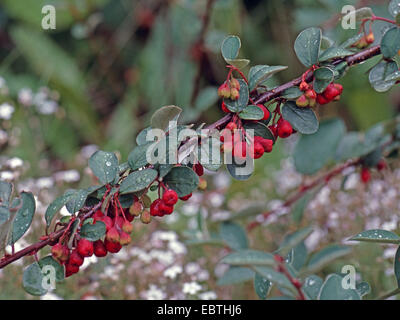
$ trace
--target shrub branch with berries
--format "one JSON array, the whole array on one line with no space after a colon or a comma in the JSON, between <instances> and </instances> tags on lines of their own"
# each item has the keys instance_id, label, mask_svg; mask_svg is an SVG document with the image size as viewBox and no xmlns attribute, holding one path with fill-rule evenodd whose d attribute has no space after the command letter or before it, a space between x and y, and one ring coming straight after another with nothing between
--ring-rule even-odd
<instances>
[{"instance_id":1,"label":"shrub branch with berries","mask_svg":"<svg viewBox=\"0 0 400 320\"><path fill-rule=\"evenodd\" d=\"M221 51L229 69L226 80L218 89L218 95L222 98L221 109L227 115L204 129L219 132L220 153L234 157L233 163L226 164L229 173L235 178L241 180L249 179L251 175L239 176L234 169L240 167L239 161L249 158L254 160L272 152L278 139L285 139L296 133L301 133L294 157L298 172L313 175L334 159L342 165L303 188L283 205L288 208L306 193L341 173L350 166L359 167L362 181L368 183L371 178L371 168L386 169L385 159L399 151L400 135L400 120L395 119L379 124L362 136L346 134L343 123L337 119L318 122L318 109L332 102L338 101L345 92L339 81L351 67L377 56L382 57L369 72L371 86L379 92L387 91L400 82L400 71L395 58L400 49L400 30L397 7L400 1L392 1L389 10L397 20L389 20L375 16L370 8L359 9L355 14L361 25L359 34L341 44L324 47L322 31L318 28L309 28L300 33L295 42L294 49L298 58L307 70L298 78L274 88L264 85L272 76L288 68L284 66L257 65L251 68L247 76L242 71L250 62L246 59L238 58L241 45L238 36L229 36L222 43ZM23 287L32 295L44 295L47 291L42 285L42 269L46 264L55 268L58 282L77 273L85 258L95 255L100 258L118 252L132 241L133 222L149 224L153 219L171 215L179 201L187 201L196 189L206 189L207 183L202 177L205 169L217 171L222 165L188 161L193 151L192 138L170 144L169 149L176 148L178 162L148 163L146 155L151 145L145 138L149 129L163 129L167 135L171 132L170 121L177 121L182 110L174 105L157 110L151 120L151 126L140 133L136 140L137 146L130 154L126 163L120 164L114 153L98 151L89 159L89 166L100 184L85 189L68 190L49 205L45 214L46 232L38 242L18 252L14 252L14 245L30 227L35 211L35 200L31 193L24 192L14 197L13 186L6 182L0 182L0 250L11 244L12 252L0 259L0 269L25 256L31 256L34 261L24 270ZM224 258L224 262L233 266L250 265L257 275L255 281L260 296L272 284L289 289L287 294L299 299L315 299L301 273L295 272L284 257L311 233L309 229L301 230L285 239L285 244L273 255L256 251L237 251ZM385 31L380 44L370 47L375 41L371 27L374 21L387 21L393 26ZM272 213L268 211L249 224L249 231L260 224ZM379 236L363 235L355 237L356 241L379 241ZM39 250L51 245L51 255L40 259ZM71 215L58 219L58 212L65 206ZM324 282L324 286L335 285L339 280L332 276ZM350 294L354 298L361 298L362 294L353 290ZM156 191L158 196L153 200L149 197L149 191ZM181 130L192 126L177 125L174 129ZM325 294L322 283L319 298ZM317 144L321 146L316 152L313 148ZM249 129L255 134L249 136Z\"/></svg>"}]
</instances>

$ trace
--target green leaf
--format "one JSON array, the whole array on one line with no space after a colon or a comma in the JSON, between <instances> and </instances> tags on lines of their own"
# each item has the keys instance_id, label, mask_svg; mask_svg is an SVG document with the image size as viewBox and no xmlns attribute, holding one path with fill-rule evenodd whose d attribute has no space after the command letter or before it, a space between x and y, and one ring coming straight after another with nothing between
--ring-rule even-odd
<instances>
[{"instance_id":1,"label":"green leaf","mask_svg":"<svg viewBox=\"0 0 400 320\"><path fill-rule=\"evenodd\" d=\"M226 271L222 277L218 279L217 284L219 286L224 286L237 284L245 282L250 280L253 279L254 275L254 271L251 270L247 268L235 267L231 267Z\"/></svg>"},{"instance_id":2,"label":"green leaf","mask_svg":"<svg viewBox=\"0 0 400 320\"><path fill-rule=\"evenodd\" d=\"M360 233L353 237L349 239L349 241L368 242L378 243L385 244L400 244L400 237L396 234L392 232L384 230L374 229L376 230L368 230Z\"/></svg>"},{"instance_id":3,"label":"green leaf","mask_svg":"<svg viewBox=\"0 0 400 320\"><path fill-rule=\"evenodd\" d=\"M291 211L291 215L293 219L296 223L300 223L303 217L305 209L306 209L309 203L315 195L315 193L313 192L306 192L300 199L296 201L292 207Z\"/></svg>"},{"instance_id":4,"label":"green leaf","mask_svg":"<svg viewBox=\"0 0 400 320\"><path fill-rule=\"evenodd\" d=\"M257 295L261 300L265 300L268 294L269 290L271 286L271 282L267 279L264 278L257 273L256 272L254 279L254 288Z\"/></svg>"},{"instance_id":5,"label":"green leaf","mask_svg":"<svg viewBox=\"0 0 400 320\"><path fill-rule=\"evenodd\" d=\"M311 275L305 279L302 289L305 294L312 300L316 300L317 298L324 281L319 277L315 275Z\"/></svg>"},{"instance_id":6,"label":"green leaf","mask_svg":"<svg viewBox=\"0 0 400 320\"><path fill-rule=\"evenodd\" d=\"M358 33L358 34L348 39L339 46L341 48L347 48L351 46L357 42L364 37L364 33Z\"/></svg>"},{"instance_id":7,"label":"green leaf","mask_svg":"<svg viewBox=\"0 0 400 320\"><path fill-rule=\"evenodd\" d=\"M90 241L96 241L98 240L105 235L106 231L106 224L100 221L98 221L94 224L84 224L81 229L80 234L80 236Z\"/></svg>"},{"instance_id":8,"label":"green leaf","mask_svg":"<svg viewBox=\"0 0 400 320\"><path fill-rule=\"evenodd\" d=\"M4 181L0 181L0 203L1 201L4 205L8 205L11 199L12 189L13 191L13 186L11 183Z\"/></svg>"},{"instance_id":9,"label":"green leaf","mask_svg":"<svg viewBox=\"0 0 400 320\"><path fill-rule=\"evenodd\" d=\"M308 28L300 33L295 42L294 48L297 56L300 61L305 67L309 68L314 65L318 63L318 61L320 50L322 35L321 29L317 28Z\"/></svg>"},{"instance_id":10,"label":"green leaf","mask_svg":"<svg viewBox=\"0 0 400 320\"><path fill-rule=\"evenodd\" d=\"M228 264L235 266L246 266L251 265L270 266L275 267L276 263L272 254L260 251L253 250L249 249L242 249L232 253L224 257L220 262Z\"/></svg>"},{"instance_id":11,"label":"green leaf","mask_svg":"<svg viewBox=\"0 0 400 320\"><path fill-rule=\"evenodd\" d=\"M56 279L54 279L58 282L60 282L64 280L65 276L64 266L60 265L52 256L47 256L37 261L42 271L44 267L49 266L53 267L55 272Z\"/></svg>"},{"instance_id":12,"label":"green leaf","mask_svg":"<svg viewBox=\"0 0 400 320\"><path fill-rule=\"evenodd\" d=\"M239 225L235 223L231 222L226 222L221 224L220 223L219 234L221 239L230 247L235 250L246 249L248 248L248 241L246 231Z\"/></svg>"},{"instance_id":13,"label":"green leaf","mask_svg":"<svg viewBox=\"0 0 400 320\"><path fill-rule=\"evenodd\" d=\"M269 128L264 124L260 122L249 122L251 123L246 123L244 124L244 128L247 130L254 130L254 136L259 136L265 138L263 139L268 139L274 141L275 141L275 138L273 134Z\"/></svg>"},{"instance_id":14,"label":"green leaf","mask_svg":"<svg viewBox=\"0 0 400 320\"><path fill-rule=\"evenodd\" d=\"M225 60L233 60L237 58L238 57L241 46L241 42L239 37L231 35L231 36L226 37L223 42L221 47L221 51L222 55Z\"/></svg>"},{"instance_id":15,"label":"green leaf","mask_svg":"<svg viewBox=\"0 0 400 320\"><path fill-rule=\"evenodd\" d=\"M319 61L322 62L332 59L341 58L352 55L355 53L342 47L331 47L322 52L319 58Z\"/></svg>"},{"instance_id":16,"label":"green leaf","mask_svg":"<svg viewBox=\"0 0 400 320\"><path fill-rule=\"evenodd\" d=\"M153 141L147 141L146 137L149 131L153 130L152 129L151 127L148 127L144 129L137 135L136 140L137 145L144 145Z\"/></svg>"},{"instance_id":17,"label":"green leaf","mask_svg":"<svg viewBox=\"0 0 400 320\"><path fill-rule=\"evenodd\" d=\"M38 263L36 262L27 267L24 271L22 285L25 291L32 295L36 296L40 296L46 294L47 290L43 288L42 284L43 276L41 269Z\"/></svg>"},{"instance_id":18,"label":"green leaf","mask_svg":"<svg viewBox=\"0 0 400 320\"><path fill-rule=\"evenodd\" d=\"M289 121L293 128L299 132L303 134L313 134L317 132L319 127L319 122L314 112L311 108L301 108L297 106L295 102L291 101L287 101L284 105L282 109L282 115L285 120Z\"/></svg>"},{"instance_id":19,"label":"green leaf","mask_svg":"<svg viewBox=\"0 0 400 320\"><path fill-rule=\"evenodd\" d=\"M240 94L239 98L238 100L224 99L224 101L228 109L232 112L240 112L244 110L247 106L249 101L249 89L247 83L242 79L238 79L240 86L239 94Z\"/></svg>"},{"instance_id":20,"label":"green leaf","mask_svg":"<svg viewBox=\"0 0 400 320\"><path fill-rule=\"evenodd\" d=\"M132 193L137 192L143 190L149 186L156 178L158 174L157 170L151 169L146 169L144 170L136 171L128 175L122 182L120 186L120 193L123 194Z\"/></svg>"},{"instance_id":21,"label":"green leaf","mask_svg":"<svg viewBox=\"0 0 400 320\"><path fill-rule=\"evenodd\" d=\"M151 119L151 127L154 129L160 129L166 131L167 131L171 128L169 126L171 121L173 122L177 122L181 113L182 113L182 109L176 106L171 105L173 106L165 106L157 110L153 115Z\"/></svg>"},{"instance_id":22,"label":"green leaf","mask_svg":"<svg viewBox=\"0 0 400 320\"><path fill-rule=\"evenodd\" d=\"M309 227L307 227L300 230L286 236L280 246L278 250L279 254L283 256L287 255L291 249L295 247L303 241L313 232L313 228Z\"/></svg>"},{"instance_id":23,"label":"green leaf","mask_svg":"<svg viewBox=\"0 0 400 320\"><path fill-rule=\"evenodd\" d=\"M113 182L116 177L118 173L118 160L115 154L111 152L105 152L99 150L94 153L89 160L89 166L94 174L99 180L103 184L107 184Z\"/></svg>"},{"instance_id":24,"label":"green leaf","mask_svg":"<svg viewBox=\"0 0 400 320\"><path fill-rule=\"evenodd\" d=\"M243 208L237 212L234 213L229 220L234 220L247 218L255 216L261 214L261 213L266 211L267 205L265 202L261 202L257 203L258 202L252 202L247 205Z\"/></svg>"},{"instance_id":25,"label":"green leaf","mask_svg":"<svg viewBox=\"0 0 400 320\"><path fill-rule=\"evenodd\" d=\"M378 92L385 92L391 89L391 88L396 82L396 80L392 80L390 77L392 74L398 71L398 67L396 62L392 61L383 61L378 64L370 71L369 78L370 83L374 89Z\"/></svg>"},{"instance_id":26,"label":"green leaf","mask_svg":"<svg viewBox=\"0 0 400 320\"><path fill-rule=\"evenodd\" d=\"M181 197L188 195L197 189L199 182L199 178L195 172L191 169L182 165L181 167L174 167L165 177L163 181L172 189L177 192L178 196Z\"/></svg>"},{"instance_id":27,"label":"green leaf","mask_svg":"<svg viewBox=\"0 0 400 320\"><path fill-rule=\"evenodd\" d=\"M128 157L128 161L129 165L132 170L136 170L140 168L145 167L148 163L147 159L146 154L148 147L153 144L151 142L146 144L135 147L129 155Z\"/></svg>"},{"instance_id":28,"label":"green leaf","mask_svg":"<svg viewBox=\"0 0 400 320\"><path fill-rule=\"evenodd\" d=\"M293 294L297 294L297 291L285 275L276 271L272 268L264 266L258 266L254 267L254 269L259 275L280 287L287 289L289 289Z\"/></svg>"},{"instance_id":29,"label":"green leaf","mask_svg":"<svg viewBox=\"0 0 400 320\"><path fill-rule=\"evenodd\" d=\"M270 78L275 74L282 71L287 69L289 67L285 66L274 66L262 65L258 65L253 67L252 67L249 72L249 87L250 91L252 91L257 88L257 86L268 80Z\"/></svg>"},{"instance_id":30,"label":"green leaf","mask_svg":"<svg viewBox=\"0 0 400 320\"><path fill-rule=\"evenodd\" d=\"M239 113L239 117L244 120L262 120L264 117L264 112L258 107L254 105L248 105L244 110Z\"/></svg>"},{"instance_id":31,"label":"green leaf","mask_svg":"<svg viewBox=\"0 0 400 320\"><path fill-rule=\"evenodd\" d=\"M400 287L400 247L398 247L394 260L394 271L396 278L399 289Z\"/></svg>"},{"instance_id":32,"label":"green leaf","mask_svg":"<svg viewBox=\"0 0 400 320\"><path fill-rule=\"evenodd\" d=\"M321 93L325 91L325 90L328 86L334 79L334 71L331 69L327 67L323 67L318 69L314 72L314 79L315 77L314 84L314 89L317 93Z\"/></svg>"},{"instance_id":33,"label":"green leaf","mask_svg":"<svg viewBox=\"0 0 400 320\"><path fill-rule=\"evenodd\" d=\"M400 0L391 0L391 1L388 8L390 14L395 18L400 14Z\"/></svg>"},{"instance_id":34,"label":"green leaf","mask_svg":"<svg viewBox=\"0 0 400 320\"><path fill-rule=\"evenodd\" d=\"M66 205L67 210L72 214L77 212L81 209L82 209L84 205L91 190L81 189L79 190L73 191Z\"/></svg>"},{"instance_id":35,"label":"green leaf","mask_svg":"<svg viewBox=\"0 0 400 320\"><path fill-rule=\"evenodd\" d=\"M242 69L246 67L250 62L250 60L246 59L225 59L227 63L237 68L238 69Z\"/></svg>"},{"instance_id":36,"label":"green leaf","mask_svg":"<svg viewBox=\"0 0 400 320\"><path fill-rule=\"evenodd\" d=\"M203 140L200 147L199 152L198 160L203 166L205 168L212 171L216 171L222 166L223 160L220 151L220 147L221 143L218 139L209 137Z\"/></svg>"},{"instance_id":37,"label":"green leaf","mask_svg":"<svg viewBox=\"0 0 400 320\"><path fill-rule=\"evenodd\" d=\"M10 240L10 244L13 244L21 238L29 228L32 222L34 214L35 214L36 206L34 197L32 193L22 192L21 195L22 204L21 208L17 212L14 221L11 235Z\"/></svg>"},{"instance_id":38,"label":"green leaf","mask_svg":"<svg viewBox=\"0 0 400 320\"><path fill-rule=\"evenodd\" d=\"M319 129L314 135L302 135L295 148L294 157L295 166L298 172L308 175L311 175L317 172L321 169L331 160L333 160L337 147L345 132L345 126L342 120L338 119L332 119L321 122Z\"/></svg>"},{"instance_id":39,"label":"green leaf","mask_svg":"<svg viewBox=\"0 0 400 320\"><path fill-rule=\"evenodd\" d=\"M313 273L318 271L331 262L350 253L351 253L351 249L345 246L335 245L331 245L327 247L312 255L308 264L307 269L309 273Z\"/></svg>"},{"instance_id":40,"label":"green leaf","mask_svg":"<svg viewBox=\"0 0 400 320\"><path fill-rule=\"evenodd\" d=\"M295 247L291 249L287 256L287 262L295 271L299 271L305 264L307 260L308 256L307 248L306 247L304 241L302 241Z\"/></svg>"},{"instance_id":41,"label":"green leaf","mask_svg":"<svg viewBox=\"0 0 400 320\"><path fill-rule=\"evenodd\" d=\"M292 87L285 90L282 95L282 98L287 99L296 99L300 97L303 93L299 88L300 87Z\"/></svg>"},{"instance_id":42,"label":"green leaf","mask_svg":"<svg viewBox=\"0 0 400 320\"><path fill-rule=\"evenodd\" d=\"M4 252L6 246L7 246L11 228L12 228L13 218L14 220L15 215L11 215L9 208L2 205L0 207L0 253Z\"/></svg>"},{"instance_id":43,"label":"green leaf","mask_svg":"<svg viewBox=\"0 0 400 320\"><path fill-rule=\"evenodd\" d=\"M381 41L381 51L383 55L386 59L390 59L396 56L397 56L397 54L400 49L400 27L395 26L387 31L384 35Z\"/></svg>"},{"instance_id":44,"label":"green leaf","mask_svg":"<svg viewBox=\"0 0 400 320\"><path fill-rule=\"evenodd\" d=\"M356 132L350 132L345 135L340 142L338 146L336 151L335 158L338 162L342 162L354 158L358 158L366 154L366 149L370 147L364 145L365 140L363 134Z\"/></svg>"},{"instance_id":45,"label":"green leaf","mask_svg":"<svg viewBox=\"0 0 400 320\"><path fill-rule=\"evenodd\" d=\"M336 274L330 274L326 279L324 283L321 288L319 295L319 300L361 300L361 298L357 291L352 289L344 289L342 285L342 277Z\"/></svg>"},{"instance_id":46,"label":"green leaf","mask_svg":"<svg viewBox=\"0 0 400 320\"><path fill-rule=\"evenodd\" d=\"M70 192L66 192L65 194L55 199L48 207L45 213L45 218L47 226L48 228L51 224L51 223L57 212L59 212L64 205L66 205L73 195L74 194Z\"/></svg>"}]
</instances>

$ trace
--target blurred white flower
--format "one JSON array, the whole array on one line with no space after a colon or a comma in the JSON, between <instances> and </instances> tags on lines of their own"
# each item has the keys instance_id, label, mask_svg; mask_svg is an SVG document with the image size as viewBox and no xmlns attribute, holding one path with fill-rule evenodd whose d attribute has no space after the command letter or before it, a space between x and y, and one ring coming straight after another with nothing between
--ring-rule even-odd
<instances>
[{"instance_id":1,"label":"blurred white flower","mask_svg":"<svg viewBox=\"0 0 400 320\"><path fill-rule=\"evenodd\" d=\"M33 102L33 94L31 89L27 88L22 88L18 93L18 102L23 105L26 106L31 106Z\"/></svg>"},{"instance_id":2,"label":"blurred white flower","mask_svg":"<svg viewBox=\"0 0 400 320\"><path fill-rule=\"evenodd\" d=\"M54 113L56 112L58 108L58 104L54 101L48 100L36 105L36 108L38 112L45 115L49 115Z\"/></svg>"},{"instance_id":3,"label":"blurred white flower","mask_svg":"<svg viewBox=\"0 0 400 320\"><path fill-rule=\"evenodd\" d=\"M58 181L63 181L67 183L69 183L76 182L80 180L80 175L78 171L76 170L68 170L66 171L61 171L54 174L55 179Z\"/></svg>"},{"instance_id":4,"label":"blurred white flower","mask_svg":"<svg viewBox=\"0 0 400 320\"><path fill-rule=\"evenodd\" d=\"M46 294L40 297L40 300L62 300L64 299L51 292L47 292Z\"/></svg>"},{"instance_id":5,"label":"blurred white flower","mask_svg":"<svg viewBox=\"0 0 400 320\"><path fill-rule=\"evenodd\" d=\"M201 269L200 265L198 263L194 262L189 262L185 267L185 271L187 274L192 275L198 273Z\"/></svg>"},{"instance_id":6,"label":"blurred white flower","mask_svg":"<svg viewBox=\"0 0 400 320\"><path fill-rule=\"evenodd\" d=\"M180 242L176 241L172 241L168 243L168 248L177 255L184 254L187 252L185 245Z\"/></svg>"},{"instance_id":7,"label":"blurred white flower","mask_svg":"<svg viewBox=\"0 0 400 320\"><path fill-rule=\"evenodd\" d=\"M14 178L15 177L13 172L9 171L2 171L4 172L0 172L0 179L3 180L8 181L12 181Z\"/></svg>"},{"instance_id":8,"label":"blurred white flower","mask_svg":"<svg viewBox=\"0 0 400 320\"><path fill-rule=\"evenodd\" d=\"M143 293L144 297L148 300L162 300L166 298L166 294L160 289L155 285L151 284L149 287L149 290L148 290Z\"/></svg>"},{"instance_id":9,"label":"blurred white flower","mask_svg":"<svg viewBox=\"0 0 400 320\"><path fill-rule=\"evenodd\" d=\"M200 300L215 300L217 299L217 295L216 293L212 291L207 291L209 292L200 293L198 296Z\"/></svg>"},{"instance_id":10,"label":"blurred white flower","mask_svg":"<svg viewBox=\"0 0 400 320\"><path fill-rule=\"evenodd\" d=\"M183 286L182 292L186 294L192 295L196 295L198 292L202 290L201 284L200 286L197 282L191 282L189 283L184 283Z\"/></svg>"},{"instance_id":11,"label":"blurred white flower","mask_svg":"<svg viewBox=\"0 0 400 320\"><path fill-rule=\"evenodd\" d=\"M169 268L164 271L164 276L171 279L175 279L178 275L182 273L183 271L182 267L176 265Z\"/></svg>"},{"instance_id":12,"label":"blurred white flower","mask_svg":"<svg viewBox=\"0 0 400 320\"><path fill-rule=\"evenodd\" d=\"M12 157L14 158L9 159L6 161L6 165L12 169L16 169L23 166L23 160L17 157Z\"/></svg>"},{"instance_id":13,"label":"blurred white flower","mask_svg":"<svg viewBox=\"0 0 400 320\"><path fill-rule=\"evenodd\" d=\"M4 103L0 105L0 119L9 120L10 120L14 111L15 110L13 106L8 103Z\"/></svg>"},{"instance_id":14,"label":"blurred white flower","mask_svg":"<svg viewBox=\"0 0 400 320\"><path fill-rule=\"evenodd\" d=\"M48 189L53 187L54 185L54 179L51 177L41 177L43 178L39 178L36 180L36 184L39 189Z\"/></svg>"}]
</instances>

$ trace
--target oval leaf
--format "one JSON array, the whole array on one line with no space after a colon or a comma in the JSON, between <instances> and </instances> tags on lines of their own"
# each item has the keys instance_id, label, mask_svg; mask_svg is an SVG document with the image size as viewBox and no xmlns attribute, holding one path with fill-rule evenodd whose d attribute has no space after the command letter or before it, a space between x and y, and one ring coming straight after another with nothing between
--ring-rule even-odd
<instances>
[{"instance_id":1,"label":"oval leaf","mask_svg":"<svg viewBox=\"0 0 400 320\"><path fill-rule=\"evenodd\" d=\"M321 41L322 37L322 33L321 29L317 28L308 28L300 33L295 42L294 48L297 56L301 63L308 68L318 63L318 60L320 52Z\"/></svg>"},{"instance_id":2,"label":"oval leaf","mask_svg":"<svg viewBox=\"0 0 400 320\"><path fill-rule=\"evenodd\" d=\"M293 101L289 101L284 104L282 111L282 115L284 119L290 122L294 129L303 134L313 134L317 132L319 127L319 122L314 112L311 108L301 108L296 105Z\"/></svg>"},{"instance_id":3,"label":"oval leaf","mask_svg":"<svg viewBox=\"0 0 400 320\"><path fill-rule=\"evenodd\" d=\"M264 118L264 112L258 107L254 105L248 105L243 111L239 113L239 117L242 119L247 120L260 120Z\"/></svg>"},{"instance_id":4,"label":"oval leaf","mask_svg":"<svg viewBox=\"0 0 400 320\"><path fill-rule=\"evenodd\" d=\"M381 51L384 57L388 59L395 57L400 49L400 27L395 26L387 31L384 35L381 42Z\"/></svg>"},{"instance_id":5,"label":"oval leaf","mask_svg":"<svg viewBox=\"0 0 400 320\"><path fill-rule=\"evenodd\" d=\"M105 235L106 231L106 224L100 221L98 221L94 224L92 224L88 223L83 225L80 232L80 236L89 240L90 241L96 241L98 240Z\"/></svg>"},{"instance_id":6,"label":"oval leaf","mask_svg":"<svg viewBox=\"0 0 400 320\"><path fill-rule=\"evenodd\" d=\"M236 266L254 265L275 266L277 265L272 254L254 250L247 249L245 250L240 250L236 252L230 254L224 257L220 262Z\"/></svg>"},{"instance_id":7,"label":"oval leaf","mask_svg":"<svg viewBox=\"0 0 400 320\"><path fill-rule=\"evenodd\" d=\"M120 186L120 193L123 194L132 193L137 192L143 190L149 186L156 178L158 174L157 170L149 169L144 170L136 171L127 176L122 182Z\"/></svg>"},{"instance_id":8,"label":"oval leaf","mask_svg":"<svg viewBox=\"0 0 400 320\"><path fill-rule=\"evenodd\" d=\"M10 239L10 244L13 244L21 238L29 228L32 222L34 214L36 209L36 205L34 197L32 193L22 192L21 194L22 206L17 212L14 220L13 227Z\"/></svg>"},{"instance_id":9,"label":"oval leaf","mask_svg":"<svg viewBox=\"0 0 400 320\"><path fill-rule=\"evenodd\" d=\"M22 285L25 291L32 295L36 296L40 296L43 295L47 293L47 289L43 288L42 284L43 276L41 269L38 263L36 262L27 267L24 271Z\"/></svg>"},{"instance_id":10,"label":"oval leaf","mask_svg":"<svg viewBox=\"0 0 400 320\"><path fill-rule=\"evenodd\" d=\"M118 173L118 159L114 153L101 151L99 150L94 153L89 160L89 166L94 174L99 180L103 184L107 184L113 182L116 177Z\"/></svg>"},{"instance_id":11,"label":"oval leaf","mask_svg":"<svg viewBox=\"0 0 400 320\"><path fill-rule=\"evenodd\" d=\"M355 236L349 239L349 241L367 242L380 243L399 244L400 242L400 237L396 234L392 232L384 230L374 229L376 230L369 230L362 232Z\"/></svg>"}]
</instances>

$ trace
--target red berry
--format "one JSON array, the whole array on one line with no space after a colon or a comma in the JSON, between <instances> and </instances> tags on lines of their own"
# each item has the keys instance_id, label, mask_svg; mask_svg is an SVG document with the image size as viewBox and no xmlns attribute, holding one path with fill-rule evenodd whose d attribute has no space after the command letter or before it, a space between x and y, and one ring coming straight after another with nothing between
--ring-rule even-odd
<instances>
[{"instance_id":1,"label":"red berry","mask_svg":"<svg viewBox=\"0 0 400 320\"><path fill-rule=\"evenodd\" d=\"M288 121L284 120L279 124L278 129L278 136L281 138L287 138L292 135L293 131L293 129L291 125Z\"/></svg>"},{"instance_id":2,"label":"red berry","mask_svg":"<svg viewBox=\"0 0 400 320\"><path fill-rule=\"evenodd\" d=\"M303 81L302 83L301 81L300 87L299 85L300 90L304 92L308 90L309 90L310 87L307 82Z\"/></svg>"},{"instance_id":3,"label":"red berry","mask_svg":"<svg viewBox=\"0 0 400 320\"><path fill-rule=\"evenodd\" d=\"M331 83L326 89L323 94L323 95L328 101L332 101L333 100L338 96L340 95L340 91L337 89L333 83Z\"/></svg>"},{"instance_id":4,"label":"red berry","mask_svg":"<svg viewBox=\"0 0 400 320\"><path fill-rule=\"evenodd\" d=\"M90 241L84 238L80 239L77 245L77 251L81 257L89 257L93 255L93 243Z\"/></svg>"},{"instance_id":5,"label":"red berry","mask_svg":"<svg viewBox=\"0 0 400 320\"><path fill-rule=\"evenodd\" d=\"M121 232L119 244L123 246L127 245L131 242L131 238L130 235L124 232Z\"/></svg>"},{"instance_id":6,"label":"red berry","mask_svg":"<svg viewBox=\"0 0 400 320\"><path fill-rule=\"evenodd\" d=\"M180 200L185 201L189 200L192 196L192 193L191 193L187 195L179 198Z\"/></svg>"},{"instance_id":7,"label":"red berry","mask_svg":"<svg viewBox=\"0 0 400 320\"><path fill-rule=\"evenodd\" d=\"M232 88L230 92L230 95L231 99L236 101L237 100L240 98L240 94L238 89Z\"/></svg>"},{"instance_id":8,"label":"red berry","mask_svg":"<svg viewBox=\"0 0 400 320\"><path fill-rule=\"evenodd\" d=\"M126 220L122 225L122 230L126 233L130 234L133 230L133 226L132 225L129 221Z\"/></svg>"},{"instance_id":9,"label":"red berry","mask_svg":"<svg viewBox=\"0 0 400 320\"><path fill-rule=\"evenodd\" d=\"M272 151L273 145L273 141L268 139L265 139L261 137L256 136L254 139L255 144L256 143L260 143L263 146L264 150L264 152L269 153Z\"/></svg>"},{"instance_id":10,"label":"red berry","mask_svg":"<svg viewBox=\"0 0 400 320\"><path fill-rule=\"evenodd\" d=\"M236 130L238 128L236 123L232 122L231 122L226 125L226 129L232 131Z\"/></svg>"},{"instance_id":11,"label":"red berry","mask_svg":"<svg viewBox=\"0 0 400 320\"><path fill-rule=\"evenodd\" d=\"M377 165L377 167L378 171L382 171L386 169L387 169L387 165L385 160L382 159L382 161L381 159Z\"/></svg>"},{"instance_id":12,"label":"red berry","mask_svg":"<svg viewBox=\"0 0 400 320\"><path fill-rule=\"evenodd\" d=\"M104 217L104 215L101 210L97 210L93 216L93 218L94 220Z\"/></svg>"},{"instance_id":13,"label":"red berry","mask_svg":"<svg viewBox=\"0 0 400 320\"><path fill-rule=\"evenodd\" d=\"M84 258L80 255L76 249L74 250L73 250L71 254L69 259L68 264L71 264L79 267L83 264L84 260Z\"/></svg>"},{"instance_id":14,"label":"red berry","mask_svg":"<svg viewBox=\"0 0 400 320\"><path fill-rule=\"evenodd\" d=\"M69 277L74 274L79 272L79 267L75 265L73 265L69 263L68 263L65 268L65 277Z\"/></svg>"},{"instance_id":15,"label":"red berry","mask_svg":"<svg viewBox=\"0 0 400 320\"><path fill-rule=\"evenodd\" d=\"M221 108L223 112L228 113L232 112L227 108L225 103L223 101L221 107Z\"/></svg>"},{"instance_id":16,"label":"red berry","mask_svg":"<svg viewBox=\"0 0 400 320\"><path fill-rule=\"evenodd\" d=\"M159 206L161 202L161 199L157 199L154 201L153 202L150 207L150 214L153 216L160 216L160 211Z\"/></svg>"},{"instance_id":17,"label":"red berry","mask_svg":"<svg viewBox=\"0 0 400 320\"><path fill-rule=\"evenodd\" d=\"M122 247L120 243L118 242L112 242L105 239L104 244L108 252L114 253L118 253L121 249Z\"/></svg>"},{"instance_id":18,"label":"red berry","mask_svg":"<svg viewBox=\"0 0 400 320\"><path fill-rule=\"evenodd\" d=\"M167 215L173 214L172 213L174 209L174 207L172 206L167 205L164 201L161 201L159 205L159 210L162 216Z\"/></svg>"},{"instance_id":19,"label":"red berry","mask_svg":"<svg viewBox=\"0 0 400 320\"><path fill-rule=\"evenodd\" d=\"M252 155L254 159L258 159L262 157L264 153L264 148L262 144L260 143L254 143L254 154L252 154Z\"/></svg>"},{"instance_id":20,"label":"red berry","mask_svg":"<svg viewBox=\"0 0 400 320\"><path fill-rule=\"evenodd\" d=\"M52 256L57 260L62 263L66 262L69 258L69 254L70 252L67 246L59 243L56 243L52 248Z\"/></svg>"},{"instance_id":21,"label":"red berry","mask_svg":"<svg viewBox=\"0 0 400 320\"><path fill-rule=\"evenodd\" d=\"M298 107L302 107L303 108L309 106L309 100L304 94L302 95L296 100L296 104Z\"/></svg>"},{"instance_id":22,"label":"red berry","mask_svg":"<svg viewBox=\"0 0 400 320\"><path fill-rule=\"evenodd\" d=\"M270 111L262 104L258 104L257 107L258 107L263 111L264 115L263 119L261 120L266 120L270 119Z\"/></svg>"},{"instance_id":23,"label":"red berry","mask_svg":"<svg viewBox=\"0 0 400 320\"><path fill-rule=\"evenodd\" d=\"M309 99L316 99L317 97L317 95L315 91L313 90L307 90L305 94L305 96Z\"/></svg>"},{"instance_id":24,"label":"red berry","mask_svg":"<svg viewBox=\"0 0 400 320\"><path fill-rule=\"evenodd\" d=\"M106 226L106 231L107 231L112 228L114 224L112 219L108 216L103 216L105 217L95 219L94 222L99 221L103 222Z\"/></svg>"},{"instance_id":25,"label":"red berry","mask_svg":"<svg viewBox=\"0 0 400 320\"><path fill-rule=\"evenodd\" d=\"M116 227L112 227L106 234L106 238L108 241L115 242L119 242L119 233Z\"/></svg>"},{"instance_id":26,"label":"red berry","mask_svg":"<svg viewBox=\"0 0 400 320\"><path fill-rule=\"evenodd\" d=\"M175 205L178 201L178 196L176 192L176 191L170 189L170 190L165 191L162 198L163 202L167 205L171 206Z\"/></svg>"},{"instance_id":27,"label":"red berry","mask_svg":"<svg viewBox=\"0 0 400 320\"><path fill-rule=\"evenodd\" d=\"M96 257L105 257L107 254L107 249L105 245L102 240L96 240L93 245L94 249L94 253Z\"/></svg>"},{"instance_id":28,"label":"red berry","mask_svg":"<svg viewBox=\"0 0 400 320\"><path fill-rule=\"evenodd\" d=\"M327 99L322 95L317 95L317 103L321 105L324 105L329 103L330 101Z\"/></svg>"},{"instance_id":29,"label":"red berry","mask_svg":"<svg viewBox=\"0 0 400 320\"><path fill-rule=\"evenodd\" d=\"M218 96L222 98L230 98L231 96L231 91L229 87L229 86L225 83L221 85L218 90Z\"/></svg>"},{"instance_id":30,"label":"red berry","mask_svg":"<svg viewBox=\"0 0 400 320\"><path fill-rule=\"evenodd\" d=\"M371 179L371 174L369 168L363 167L361 171L361 179L364 184L370 183L369 182Z\"/></svg>"},{"instance_id":31,"label":"red berry","mask_svg":"<svg viewBox=\"0 0 400 320\"><path fill-rule=\"evenodd\" d=\"M195 164L195 166L194 164L193 169L198 176L200 177L204 175L204 167L199 163Z\"/></svg>"}]
</instances>

